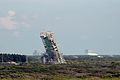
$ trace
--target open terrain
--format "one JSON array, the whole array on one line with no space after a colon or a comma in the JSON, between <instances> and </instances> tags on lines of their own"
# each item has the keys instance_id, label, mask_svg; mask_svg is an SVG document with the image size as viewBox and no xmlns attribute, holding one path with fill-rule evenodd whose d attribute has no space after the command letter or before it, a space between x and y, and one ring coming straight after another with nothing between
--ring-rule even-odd
<instances>
[{"instance_id":1,"label":"open terrain","mask_svg":"<svg viewBox=\"0 0 120 80\"><path fill-rule=\"evenodd\" d=\"M92 56L64 56L66 60L66 64L46 65L40 64L39 62L35 61L35 63L33 63L35 59L29 59L31 60L30 62L26 64L27 63L22 63L18 65L8 65L4 63L5 64L0 64L0 80L119 80L120 78L120 56L113 56L115 57L106 56L101 58L94 56L90 57ZM30 58L32 58L31 56Z\"/></svg>"}]
</instances>

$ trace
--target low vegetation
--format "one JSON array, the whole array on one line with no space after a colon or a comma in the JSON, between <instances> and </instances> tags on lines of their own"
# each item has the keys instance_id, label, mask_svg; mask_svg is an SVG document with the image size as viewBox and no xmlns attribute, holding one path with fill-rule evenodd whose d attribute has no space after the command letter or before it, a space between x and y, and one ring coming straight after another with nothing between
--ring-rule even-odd
<instances>
[{"instance_id":1,"label":"low vegetation","mask_svg":"<svg viewBox=\"0 0 120 80\"><path fill-rule=\"evenodd\" d=\"M97 58L93 57L91 58L87 58L83 59L79 58L75 59L70 59L66 58L66 64L47 65L44 65L36 62L34 64L32 60L32 64L31 62L26 64L27 63L22 63L18 65L2 65L1 63L0 70L0 80L119 80L120 78L120 58L110 59L112 58Z\"/></svg>"}]
</instances>

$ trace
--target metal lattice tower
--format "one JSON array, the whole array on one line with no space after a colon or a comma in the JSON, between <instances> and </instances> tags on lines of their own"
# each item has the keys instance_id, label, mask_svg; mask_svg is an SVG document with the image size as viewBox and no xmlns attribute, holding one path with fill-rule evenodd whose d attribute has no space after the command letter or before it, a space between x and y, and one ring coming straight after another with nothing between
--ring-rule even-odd
<instances>
[{"instance_id":1,"label":"metal lattice tower","mask_svg":"<svg viewBox=\"0 0 120 80\"><path fill-rule=\"evenodd\" d=\"M50 64L48 63L53 64L58 64L65 63L65 60L64 60L62 55L59 50L58 46L55 40L52 32L43 32L39 34L41 35L40 36L43 42L46 52L47 53L43 54L42 58L41 58L43 63L46 64Z\"/></svg>"}]
</instances>

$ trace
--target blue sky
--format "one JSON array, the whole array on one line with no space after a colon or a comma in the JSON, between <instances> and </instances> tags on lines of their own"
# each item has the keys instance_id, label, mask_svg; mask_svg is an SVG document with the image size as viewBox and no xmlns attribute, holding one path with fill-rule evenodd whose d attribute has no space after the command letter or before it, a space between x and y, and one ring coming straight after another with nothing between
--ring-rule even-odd
<instances>
[{"instance_id":1,"label":"blue sky","mask_svg":"<svg viewBox=\"0 0 120 80\"><path fill-rule=\"evenodd\" d=\"M100 54L120 54L120 4L120 0L0 0L0 52L13 52L25 54L32 54L34 50L39 50L40 52L44 52L44 48L41 40L39 36L40 36L40 32L47 31L51 31L55 33L55 38L56 38L58 43L59 43L60 50L65 54L84 54L84 51L87 49L93 50L99 53Z\"/></svg>"}]
</instances>

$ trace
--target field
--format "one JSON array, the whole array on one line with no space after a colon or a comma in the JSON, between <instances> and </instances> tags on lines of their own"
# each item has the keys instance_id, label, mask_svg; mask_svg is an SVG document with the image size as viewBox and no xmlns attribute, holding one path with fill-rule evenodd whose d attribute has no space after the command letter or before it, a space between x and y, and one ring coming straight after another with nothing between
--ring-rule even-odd
<instances>
[{"instance_id":1,"label":"field","mask_svg":"<svg viewBox=\"0 0 120 80\"><path fill-rule=\"evenodd\" d=\"M66 60L66 64L58 64L54 65L50 64L48 65L44 65L37 61L38 58L35 57L29 57L29 63L22 63L18 65L9 65L5 63L4 64L0 64L0 80L119 80L120 78L120 56L116 56L112 57L108 56L105 56L101 58L94 56L64 56ZM34 59L36 58L36 60Z\"/></svg>"}]
</instances>

